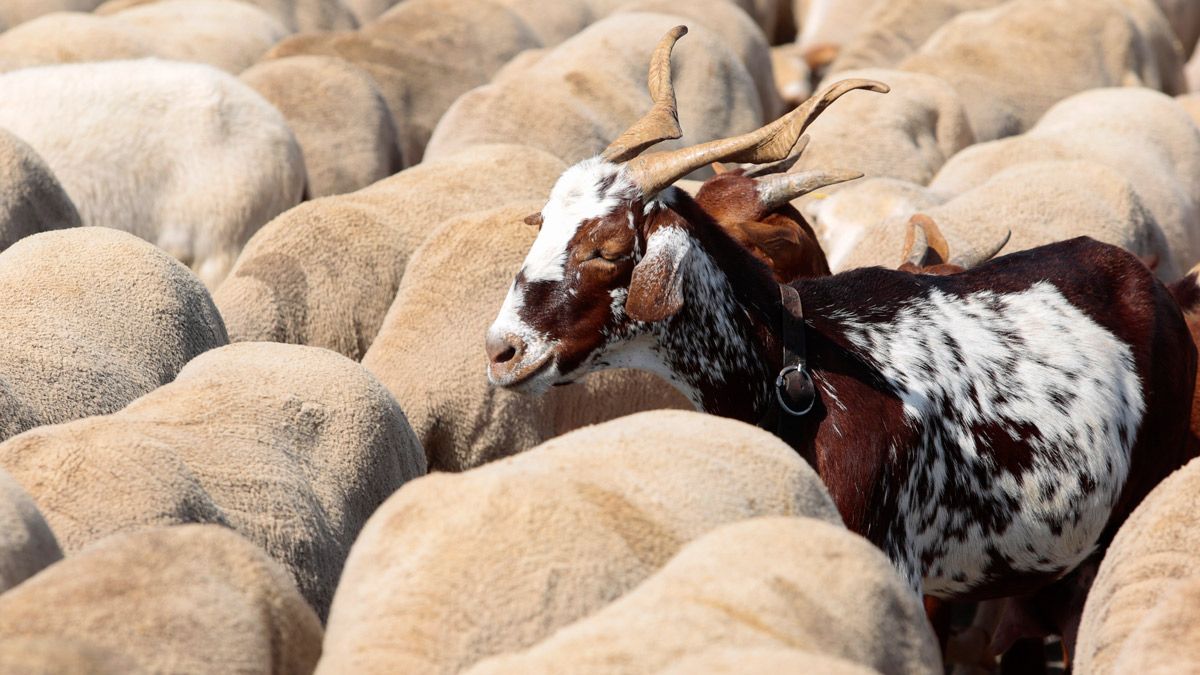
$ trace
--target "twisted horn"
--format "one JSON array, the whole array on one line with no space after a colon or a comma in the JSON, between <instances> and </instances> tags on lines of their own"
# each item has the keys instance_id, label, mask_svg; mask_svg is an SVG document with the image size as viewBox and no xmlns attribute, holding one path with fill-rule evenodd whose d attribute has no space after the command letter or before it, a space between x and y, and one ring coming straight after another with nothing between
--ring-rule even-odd
<instances>
[{"instance_id":1,"label":"twisted horn","mask_svg":"<svg viewBox=\"0 0 1200 675\"><path fill-rule=\"evenodd\" d=\"M864 174L852 171L824 171L814 170L785 174L779 174L757 179L757 190L761 204L768 211L774 210L801 196L827 186L861 178Z\"/></svg>"},{"instance_id":2,"label":"twisted horn","mask_svg":"<svg viewBox=\"0 0 1200 675\"><path fill-rule=\"evenodd\" d=\"M671 79L671 53L677 40L688 33L688 27L681 25L673 28L660 40L652 56L648 76L648 87L653 103L650 110L609 145L601 154L604 159L616 163L629 161L651 146L665 140L681 138L682 130L678 121L676 100Z\"/></svg>"},{"instance_id":3,"label":"twisted horn","mask_svg":"<svg viewBox=\"0 0 1200 675\"><path fill-rule=\"evenodd\" d=\"M753 178L779 173L787 173L800 158L802 153L806 148L810 140L809 135L804 135L799 138L787 157L779 161L755 166L747 165L744 175Z\"/></svg>"},{"instance_id":4,"label":"twisted horn","mask_svg":"<svg viewBox=\"0 0 1200 675\"><path fill-rule=\"evenodd\" d=\"M845 93L859 88L886 94L890 90L884 83L863 79L850 79L835 83L783 117L753 132L677 150L657 152L629 160L626 164L626 170L640 189L644 197L650 197L696 169L716 161L727 161L760 164L779 161L786 158L808 125L834 101Z\"/></svg>"},{"instance_id":5,"label":"twisted horn","mask_svg":"<svg viewBox=\"0 0 1200 675\"><path fill-rule=\"evenodd\" d=\"M1004 236L990 246L978 246L968 249L956 256L950 262L968 269L984 263L996 256L1010 241L1012 233L1009 229Z\"/></svg>"}]
</instances>

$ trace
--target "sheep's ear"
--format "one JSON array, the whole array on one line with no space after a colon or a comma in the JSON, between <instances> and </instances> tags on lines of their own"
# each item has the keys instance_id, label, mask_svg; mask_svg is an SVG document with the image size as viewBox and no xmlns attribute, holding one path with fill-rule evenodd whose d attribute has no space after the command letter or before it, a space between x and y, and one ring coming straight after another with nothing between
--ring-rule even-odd
<instances>
[{"instance_id":1,"label":"sheep's ear","mask_svg":"<svg viewBox=\"0 0 1200 675\"><path fill-rule=\"evenodd\" d=\"M677 228L662 228L649 237L646 254L633 270L625 306L625 313L636 321L655 322L671 317L679 311L683 305L682 276L682 265L690 249L690 242L686 234Z\"/></svg>"},{"instance_id":2,"label":"sheep's ear","mask_svg":"<svg viewBox=\"0 0 1200 675\"><path fill-rule=\"evenodd\" d=\"M524 218L524 223L530 226L540 229L543 223L543 218L542 213L538 212Z\"/></svg>"}]
</instances>

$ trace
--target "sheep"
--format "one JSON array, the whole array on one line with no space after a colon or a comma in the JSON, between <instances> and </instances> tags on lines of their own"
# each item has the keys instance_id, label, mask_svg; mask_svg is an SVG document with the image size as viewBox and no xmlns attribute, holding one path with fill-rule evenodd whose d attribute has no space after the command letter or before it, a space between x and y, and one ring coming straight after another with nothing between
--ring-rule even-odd
<instances>
[{"instance_id":1,"label":"sheep","mask_svg":"<svg viewBox=\"0 0 1200 675\"><path fill-rule=\"evenodd\" d=\"M0 597L0 650L15 640L36 639L60 641L111 652L134 664L137 671L160 673L237 673L272 675L310 672L320 655L321 625L283 570L260 549L226 528L208 524L153 529L110 537L55 564Z\"/></svg>"},{"instance_id":2,"label":"sheep","mask_svg":"<svg viewBox=\"0 0 1200 675\"><path fill-rule=\"evenodd\" d=\"M955 249L976 249L990 246L1012 232L1006 249L1010 253L1080 236L1088 236L1123 248L1145 258L1159 259L1158 277L1171 281L1179 275L1172 262L1170 244L1129 181L1115 169L1089 161L1047 160L1018 164L1003 170L979 186L920 212L935 221ZM907 230L905 225L913 213L903 211L883 221L874 222L847 234L847 240L836 240L830 248L846 252L844 256L828 258L833 272L882 264L890 266ZM937 200L937 193L927 194L925 199ZM831 223L818 231L832 231Z\"/></svg>"},{"instance_id":3,"label":"sheep","mask_svg":"<svg viewBox=\"0 0 1200 675\"><path fill-rule=\"evenodd\" d=\"M530 648L485 660L469 670L470 675L498 675L506 673L654 673L707 648L785 648L837 658L882 674L942 673L937 644L920 603L877 548L838 524L807 518L754 518L720 527L684 546L662 569L621 598Z\"/></svg>"},{"instance_id":4,"label":"sheep","mask_svg":"<svg viewBox=\"0 0 1200 675\"><path fill-rule=\"evenodd\" d=\"M1185 76L1187 80L1187 90L1190 92L1200 92L1200 50L1196 50L1185 66Z\"/></svg>"},{"instance_id":5,"label":"sheep","mask_svg":"<svg viewBox=\"0 0 1200 675\"><path fill-rule=\"evenodd\" d=\"M1194 460L1157 485L1122 526L1111 543L1088 596L1080 625L1075 667L1076 672L1098 674L1136 671L1154 673L1194 671L1200 664L1195 647L1195 609L1200 603L1197 590L1200 574L1200 460Z\"/></svg>"},{"instance_id":6,"label":"sheep","mask_svg":"<svg viewBox=\"0 0 1200 675\"><path fill-rule=\"evenodd\" d=\"M923 184L927 183L949 158L975 141L963 106L955 90L946 82L934 76L892 70L870 69L843 73L839 77L877 80L886 83L890 90L887 96L880 97L870 92L850 92L839 100L838 114L818 117L806 132L812 139L796 166L803 170L826 169L834 167L852 168L870 177L887 177ZM837 191L836 187L823 192Z\"/></svg>"},{"instance_id":7,"label":"sheep","mask_svg":"<svg viewBox=\"0 0 1200 675\"><path fill-rule=\"evenodd\" d=\"M690 0L684 4L676 0L634 0L621 6L617 13L633 12L666 14L686 19L691 26L702 26L715 34L740 60L753 80L759 99L763 120L776 119L783 111L783 102L776 88L772 70L771 50L762 32L751 17L730 0Z\"/></svg>"},{"instance_id":8,"label":"sheep","mask_svg":"<svg viewBox=\"0 0 1200 675\"><path fill-rule=\"evenodd\" d=\"M539 51L534 58L519 59L520 67L508 66L486 85L462 94L442 117L429 142L426 156L436 158L482 143L518 143L544 149L569 164L600 151L642 113L647 104L645 67L655 44L663 34L681 21L676 16L628 11L597 22L552 50ZM692 124L689 138L693 143L754 127L763 120L759 94L745 66L715 33L697 24L691 28L691 38L680 46L677 97L683 122Z\"/></svg>"},{"instance_id":9,"label":"sheep","mask_svg":"<svg viewBox=\"0 0 1200 675\"><path fill-rule=\"evenodd\" d=\"M300 201L306 177L301 152L282 115L248 86L208 65L148 60L69 64L25 69L0 75L0 125L24 140L45 160L77 207L84 224L126 230L151 241L189 266L212 289L230 269L242 245L262 224Z\"/></svg>"},{"instance_id":10,"label":"sheep","mask_svg":"<svg viewBox=\"0 0 1200 675\"><path fill-rule=\"evenodd\" d=\"M739 675L743 673L820 673L824 675L876 675L877 671L846 660L812 652L792 649L766 648L728 649L714 648L681 658L668 667L658 671L660 675L691 675L704 672L708 675Z\"/></svg>"},{"instance_id":11,"label":"sheep","mask_svg":"<svg viewBox=\"0 0 1200 675\"><path fill-rule=\"evenodd\" d=\"M990 9L958 14L930 37L920 49L900 63L900 69L940 76L955 88L962 99L977 141L986 141L1026 131L1053 104L1069 95L1091 88L1128 85L1146 85L1173 95L1183 90L1182 65L1173 33L1151 0L1015 0Z\"/></svg>"},{"instance_id":12,"label":"sheep","mask_svg":"<svg viewBox=\"0 0 1200 675\"><path fill-rule=\"evenodd\" d=\"M0 183L4 188L0 193L0 252L24 237L44 231L80 227L81 221L78 212L59 182L41 157L27 144L4 129L0 129Z\"/></svg>"},{"instance_id":13,"label":"sheep","mask_svg":"<svg viewBox=\"0 0 1200 675\"><path fill-rule=\"evenodd\" d=\"M374 77L396 121L402 155L409 165L421 161L431 133L438 120L460 94L491 79L492 75L521 51L542 46L536 35L513 11L487 0L405 0L357 31L299 35L284 40L269 51L265 58L310 54L339 56L361 67ZM430 54L459 53L463 58L430 58Z\"/></svg>"},{"instance_id":14,"label":"sheep","mask_svg":"<svg viewBox=\"0 0 1200 675\"><path fill-rule=\"evenodd\" d=\"M7 331L0 359L0 441L33 427L113 412L172 379L185 364L200 353L228 343L225 327L206 290L186 268L153 246L129 234L105 228L76 228L36 234L23 239L0 254L0 323Z\"/></svg>"},{"instance_id":15,"label":"sheep","mask_svg":"<svg viewBox=\"0 0 1200 675\"><path fill-rule=\"evenodd\" d=\"M793 14L797 24L796 50L801 54L810 68L817 73L824 72L840 51L841 45L851 40L863 28L863 18L870 13L872 7L878 4L878 0L793 0Z\"/></svg>"},{"instance_id":16,"label":"sheep","mask_svg":"<svg viewBox=\"0 0 1200 675\"><path fill-rule=\"evenodd\" d=\"M435 473L407 484L379 508L354 544L332 606L319 673L459 672L482 658L528 647L628 592L670 559L685 543L722 524L760 515L803 515L836 524L840 522L812 469L778 439L751 426L689 412L655 410L569 433L522 454L459 475Z\"/></svg>"},{"instance_id":17,"label":"sheep","mask_svg":"<svg viewBox=\"0 0 1200 675\"><path fill-rule=\"evenodd\" d=\"M1200 132L1176 100L1153 90L1129 87L1091 90L1066 99L1052 107L1029 132L1019 136L973 146L953 157L930 183L930 189L946 194L960 194L981 185L1006 168L1024 163L1047 160L1084 160L1106 165L1126 177L1167 241L1168 253L1159 261L1164 279L1173 280L1200 258L1200 194L1195 191L1200 182Z\"/></svg>"},{"instance_id":18,"label":"sheep","mask_svg":"<svg viewBox=\"0 0 1200 675\"><path fill-rule=\"evenodd\" d=\"M308 197L315 198L358 190L399 171L403 166L395 126L387 104L370 76L352 64L341 59L321 56L298 56L265 61L243 72L239 78L280 110L295 135L303 153L308 179Z\"/></svg>"},{"instance_id":19,"label":"sheep","mask_svg":"<svg viewBox=\"0 0 1200 675\"><path fill-rule=\"evenodd\" d=\"M44 568L62 558L62 552L53 533L29 496L7 472L0 470L0 595Z\"/></svg>"},{"instance_id":20,"label":"sheep","mask_svg":"<svg viewBox=\"0 0 1200 675\"><path fill-rule=\"evenodd\" d=\"M258 7L277 19L290 33L309 31L342 30L351 30L358 27L358 22L351 10L339 0L245 0L249 4ZM101 16L122 12L132 7L158 2L164 0L108 0L94 9L94 13Z\"/></svg>"},{"instance_id":21,"label":"sheep","mask_svg":"<svg viewBox=\"0 0 1200 675\"><path fill-rule=\"evenodd\" d=\"M1179 95L1176 99L1183 107L1189 115L1196 126L1200 128L1200 93Z\"/></svg>"},{"instance_id":22,"label":"sheep","mask_svg":"<svg viewBox=\"0 0 1200 675\"><path fill-rule=\"evenodd\" d=\"M0 35L0 57L15 59L24 66L151 57L205 63L235 74L252 64L273 45L290 32L276 19L263 10L248 4L231 0L165 0L136 6L107 16L78 12L60 12L44 15Z\"/></svg>"},{"instance_id":23,"label":"sheep","mask_svg":"<svg viewBox=\"0 0 1200 675\"><path fill-rule=\"evenodd\" d=\"M587 0L489 0L495 4L505 7L521 19L534 33L542 46L553 46L569 38L585 28L599 17Z\"/></svg>"},{"instance_id":24,"label":"sheep","mask_svg":"<svg viewBox=\"0 0 1200 675\"><path fill-rule=\"evenodd\" d=\"M324 618L350 544L373 510L406 481L425 473L425 459L401 410L384 388L362 367L328 350L272 343L241 343L210 351L187 364L175 379L113 414L30 430L0 444L0 464L28 489L69 555L112 533L180 523L215 523L229 526L262 547L289 571L303 595Z\"/></svg>"},{"instance_id":25,"label":"sheep","mask_svg":"<svg viewBox=\"0 0 1200 675\"><path fill-rule=\"evenodd\" d=\"M887 2L875 2L862 16L861 25L853 36L843 42L828 70L829 76L846 77L845 71L869 68L892 68L915 51L946 22L963 12L990 8L1002 4L1008 0L891 0Z\"/></svg>"},{"instance_id":26,"label":"sheep","mask_svg":"<svg viewBox=\"0 0 1200 675\"><path fill-rule=\"evenodd\" d=\"M556 389L542 401L491 388L481 376L487 366L486 357L479 353L478 343L487 326L492 307L501 300L535 233L522 219L539 208L540 200L530 200L450 220L433 232L410 259L396 296L362 363L388 387L407 414L433 470L461 471L530 448L545 440L580 426L651 408L686 407L686 402L668 385L648 375L629 371L608 374L580 386Z\"/></svg>"},{"instance_id":27,"label":"sheep","mask_svg":"<svg viewBox=\"0 0 1200 675\"><path fill-rule=\"evenodd\" d=\"M0 639L0 672L28 675L143 675L146 671L140 668L131 660L116 652L79 641L52 637L41 637L29 638Z\"/></svg>"},{"instance_id":28,"label":"sheep","mask_svg":"<svg viewBox=\"0 0 1200 675\"><path fill-rule=\"evenodd\" d=\"M308 202L288 211L261 229L247 244L231 273L213 295L234 341L277 341L324 347L359 361L374 339L395 296L411 255L442 221L488 208L491 204L538 198L546 193L566 165L533 147L478 146L447 159L425 162L357 192Z\"/></svg>"}]
</instances>

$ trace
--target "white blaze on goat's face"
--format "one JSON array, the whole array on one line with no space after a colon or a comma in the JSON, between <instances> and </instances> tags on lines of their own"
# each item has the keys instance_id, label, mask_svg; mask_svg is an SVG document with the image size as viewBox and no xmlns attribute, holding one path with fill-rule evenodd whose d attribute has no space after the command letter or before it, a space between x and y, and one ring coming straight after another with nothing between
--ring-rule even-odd
<instances>
[{"instance_id":1,"label":"white blaze on goat's face","mask_svg":"<svg viewBox=\"0 0 1200 675\"><path fill-rule=\"evenodd\" d=\"M642 218L640 190L623 174L622 166L593 157L570 168L559 179L542 211L542 227L513 283L498 316L488 332L489 380L503 386L525 385L529 390L543 389L567 376L581 375L580 367L594 358L619 319L612 310L612 291L628 286L637 246L637 223Z\"/></svg>"}]
</instances>

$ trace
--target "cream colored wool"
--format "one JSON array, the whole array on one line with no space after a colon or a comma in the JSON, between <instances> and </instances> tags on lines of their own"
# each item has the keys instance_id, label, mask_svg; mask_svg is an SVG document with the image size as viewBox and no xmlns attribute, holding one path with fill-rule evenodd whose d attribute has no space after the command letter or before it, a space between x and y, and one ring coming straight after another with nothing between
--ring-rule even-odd
<instances>
[{"instance_id":1,"label":"cream colored wool","mask_svg":"<svg viewBox=\"0 0 1200 675\"><path fill-rule=\"evenodd\" d=\"M861 247L871 247L866 253L873 262L859 263L895 267L903 261L900 248L904 239L895 240L896 230L903 238L905 224L912 215L943 203L948 197L934 192L922 185L891 178L866 178L849 184L826 197L819 195L804 201L803 213L813 227L831 270L835 272L848 269L847 260ZM882 228L886 222L890 235L884 245L874 244L868 237L868 230ZM895 250L887 249L894 243Z\"/></svg>"},{"instance_id":2,"label":"cream colored wool","mask_svg":"<svg viewBox=\"0 0 1200 675\"><path fill-rule=\"evenodd\" d=\"M948 158L975 141L964 108L953 88L944 81L932 76L892 70L872 69L840 73L835 79L866 78L885 82L892 90L886 94L862 91L851 91L838 100L838 105L816 119L806 132L811 139L795 169L843 169L861 172L869 177L889 177L921 184L927 183ZM819 194L829 194L839 188L827 188Z\"/></svg>"},{"instance_id":3,"label":"cream colored wool","mask_svg":"<svg viewBox=\"0 0 1200 675\"><path fill-rule=\"evenodd\" d=\"M1084 607L1075 654L1077 672L1099 675L1128 672L1134 663L1138 673L1194 672L1200 665L1200 653L1196 639L1196 615L1200 601L1200 460L1193 460L1158 485L1123 524L1106 553Z\"/></svg>"},{"instance_id":4,"label":"cream colored wool","mask_svg":"<svg viewBox=\"0 0 1200 675\"><path fill-rule=\"evenodd\" d=\"M0 254L0 324L6 328L0 363L0 440L34 427L113 412L140 396L174 379L182 366L203 351L228 343L221 317L202 285L187 269L155 247L129 234L105 228L75 228L27 236Z\"/></svg>"},{"instance_id":5,"label":"cream colored wool","mask_svg":"<svg viewBox=\"0 0 1200 675\"><path fill-rule=\"evenodd\" d=\"M759 94L745 65L716 32L680 16L622 11L593 25L556 47L519 60L521 67L507 67L490 83L459 96L437 125L426 152L429 158L443 157L471 146L492 143L516 143L540 148L570 164L597 154L651 107L646 81L651 53L664 34L678 24L689 24L690 32L674 47L673 78L684 137L655 147L674 148L746 132L760 126L763 120Z\"/></svg>"},{"instance_id":6,"label":"cream colored wool","mask_svg":"<svg viewBox=\"0 0 1200 675\"><path fill-rule=\"evenodd\" d=\"M489 386L486 376L487 361L483 338L537 232L522 219L542 208L541 198L451 220L438 227L411 258L395 298L379 332L362 362L389 388L407 414L434 470L459 471L519 452L572 429L638 411L664 407L689 408L693 407L664 381L642 371L617 370L591 375L574 386L558 387L541 396L529 396Z\"/></svg>"},{"instance_id":7,"label":"cream colored wool","mask_svg":"<svg viewBox=\"0 0 1200 675\"><path fill-rule=\"evenodd\" d=\"M387 104L370 76L354 65L339 58L319 56L298 56L265 61L241 74L240 79L280 110L295 135L304 155L308 181L308 197L314 198L354 191L367 186L400 170L403 166L395 126Z\"/></svg>"},{"instance_id":8,"label":"cream colored wool","mask_svg":"<svg viewBox=\"0 0 1200 675\"><path fill-rule=\"evenodd\" d=\"M1176 100L1180 103L1196 125L1200 128L1200 93L1180 95Z\"/></svg>"},{"instance_id":9,"label":"cream colored wool","mask_svg":"<svg viewBox=\"0 0 1200 675\"><path fill-rule=\"evenodd\" d=\"M224 527L206 525L163 528L113 536L44 570L19 587L0 596L0 646L7 640L23 638L49 639L88 644L123 656L146 673L281 675L310 672L320 653L322 633L319 621L279 566L258 548Z\"/></svg>"},{"instance_id":10,"label":"cream colored wool","mask_svg":"<svg viewBox=\"0 0 1200 675\"><path fill-rule=\"evenodd\" d=\"M115 413L32 430L0 444L0 464L26 486L68 553L75 553L92 542L115 533L183 523L216 523L231 527L266 550L290 572L300 590L321 616L325 615L350 545L370 514L403 483L426 472L425 458L402 412L383 386L359 365L327 350L271 343L245 343L219 348L194 359L174 380Z\"/></svg>"},{"instance_id":11,"label":"cream colored wool","mask_svg":"<svg viewBox=\"0 0 1200 675\"><path fill-rule=\"evenodd\" d=\"M762 515L806 515L840 525L840 519L818 476L790 447L767 432L739 422L692 412L658 411L627 417L558 437L526 453L458 475L435 473L406 485L378 510L356 541L334 601L319 673L454 673L486 657L528 647L623 595L668 561L687 542L722 524Z\"/></svg>"},{"instance_id":12,"label":"cream colored wool","mask_svg":"<svg viewBox=\"0 0 1200 675\"><path fill-rule=\"evenodd\" d=\"M862 24L854 35L843 43L835 61L831 64L830 73L840 80L843 71L867 68L892 68L920 48L937 29L962 12L991 8L1009 0L885 0L874 2L868 11L854 20Z\"/></svg>"},{"instance_id":13,"label":"cream colored wool","mask_svg":"<svg viewBox=\"0 0 1200 675\"><path fill-rule=\"evenodd\" d=\"M1084 90L1101 87L1143 85L1175 95L1185 88L1175 36L1151 0L1013 0L995 8L958 14L933 34L917 52L903 61L900 69L936 75L950 83L958 92L966 108L976 139L984 141L1027 131L1055 102Z\"/></svg>"},{"instance_id":14,"label":"cream colored wool","mask_svg":"<svg viewBox=\"0 0 1200 675\"><path fill-rule=\"evenodd\" d=\"M43 15L55 12L91 12L102 0L4 0L0 5L0 31L6 30Z\"/></svg>"},{"instance_id":15,"label":"cream colored wool","mask_svg":"<svg viewBox=\"0 0 1200 675\"><path fill-rule=\"evenodd\" d=\"M4 186L0 193L0 252L26 236L45 231L77 227L81 225L80 217L75 207L59 182L41 157L26 143L4 129L0 129L0 186Z\"/></svg>"},{"instance_id":16,"label":"cream colored wool","mask_svg":"<svg viewBox=\"0 0 1200 675\"><path fill-rule=\"evenodd\" d=\"M1045 161L1020 164L999 172L992 179L944 203L920 211L932 218L946 237L952 251L970 248L987 248L1000 242L1010 230L1012 238L1002 252L1013 252L1084 235L1124 248L1140 256L1153 256L1161 260L1156 273L1162 280L1174 280L1178 276L1171 263L1169 247L1163 233L1129 182L1115 170L1098 163L1079 161ZM898 265L910 212L861 228L861 238L854 244L840 243L850 251L834 271L876 265L891 267Z\"/></svg>"},{"instance_id":17,"label":"cream colored wool","mask_svg":"<svg viewBox=\"0 0 1200 675\"><path fill-rule=\"evenodd\" d=\"M151 37L137 27L84 12L56 12L43 15L0 34L0 58L10 62L2 69L6 72L32 66L66 63L138 58L154 56L156 51Z\"/></svg>"},{"instance_id":18,"label":"cream colored wool","mask_svg":"<svg viewBox=\"0 0 1200 675\"><path fill-rule=\"evenodd\" d=\"M683 2L676 0L634 0L622 6L619 12L644 12L665 14L683 17L689 28L699 25L713 32L740 60L753 80L759 97L763 120L774 120L784 112L783 102L776 88L773 74L770 48L760 28L749 15L730 0L690 0Z\"/></svg>"},{"instance_id":19,"label":"cream colored wool","mask_svg":"<svg viewBox=\"0 0 1200 675\"><path fill-rule=\"evenodd\" d=\"M1160 261L1163 280L1173 280L1187 271L1200 257L1200 132L1186 112L1172 97L1144 88L1113 88L1088 91L1068 98L1052 107L1030 131L1020 136L972 146L948 161L929 187L946 194L959 194L985 183L1000 171L1023 163L1050 160L1084 160L1106 165L1127 179L1163 233L1170 251L1169 259Z\"/></svg>"},{"instance_id":20,"label":"cream colored wool","mask_svg":"<svg viewBox=\"0 0 1200 675\"><path fill-rule=\"evenodd\" d=\"M863 20L878 2L892 0L793 0L794 14L798 32L795 42L802 53L825 46L839 47L852 39L864 26Z\"/></svg>"},{"instance_id":21,"label":"cream colored wool","mask_svg":"<svg viewBox=\"0 0 1200 675\"><path fill-rule=\"evenodd\" d=\"M124 10L107 17L108 21L127 26L139 32L151 47L153 56L167 59L205 63L234 74L238 73L255 63L268 49L291 32L276 18L262 9L238 0L162 0Z\"/></svg>"},{"instance_id":22,"label":"cream colored wool","mask_svg":"<svg viewBox=\"0 0 1200 675\"><path fill-rule=\"evenodd\" d=\"M268 58L307 54L339 56L363 68L375 78L396 122L403 157L408 165L421 161L432 130L442 116L459 95L490 80L493 74L521 51L542 46L536 34L515 12L488 0L405 0L356 32L299 35L283 41L268 53ZM454 58L430 57L453 54Z\"/></svg>"},{"instance_id":23,"label":"cream colored wool","mask_svg":"<svg viewBox=\"0 0 1200 675\"><path fill-rule=\"evenodd\" d=\"M684 546L670 562L632 591L597 612L561 630L531 649L487 660L469 671L473 675L576 673L617 674L653 673L706 648L791 648L839 658L885 674L942 673L941 662L936 639L926 619L923 606L883 553L868 541L839 525L806 518L759 518L722 526Z\"/></svg>"},{"instance_id":24,"label":"cream colored wool","mask_svg":"<svg viewBox=\"0 0 1200 675\"><path fill-rule=\"evenodd\" d=\"M1197 49L1185 66L1185 76L1187 80L1187 87L1189 92L1200 92L1200 49Z\"/></svg>"},{"instance_id":25,"label":"cream colored wool","mask_svg":"<svg viewBox=\"0 0 1200 675\"><path fill-rule=\"evenodd\" d=\"M278 20L290 32L338 30L354 29L359 25L352 11L339 0L238 0L260 8ZM117 13L133 7L169 0L108 0L95 9L96 15L107 15Z\"/></svg>"},{"instance_id":26,"label":"cream colored wool","mask_svg":"<svg viewBox=\"0 0 1200 675\"><path fill-rule=\"evenodd\" d=\"M147 671L137 667L133 661L111 650L101 648L76 640L66 640L56 637L41 637L29 638L20 637L0 640L0 672L24 675L141 675Z\"/></svg>"},{"instance_id":27,"label":"cream colored wool","mask_svg":"<svg viewBox=\"0 0 1200 675\"><path fill-rule=\"evenodd\" d=\"M492 3L506 8L520 18L534 33L542 45L547 46L555 45L569 38L585 28L599 17L595 12L587 0L487 0Z\"/></svg>"},{"instance_id":28,"label":"cream colored wool","mask_svg":"<svg viewBox=\"0 0 1200 675\"><path fill-rule=\"evenodd\" d=\"M0 470L0 595L62 557L62 552L52 531L28 494L7 472Z\"/></svg>"},{"instance_id":29,"label":"cream colored wool","mask_svg":"<svg viewBox=\"0 0 1200 675\"><path fill-rule=\"evenodd\" d=\"M125 230L152 242L190 266L211 289L226 275L245 241L263 224L300 201L305 179L302 153L282 115L253 90L230 75L207 65L150 60L71 64L27 69L0 75L0 125L23 139L46 161L78 209L84 224Z\"/></svg>"},{"instance_id":30,"label":"cream colored wool","mask_svg":"<svg viewBox=\"0 0 1200 675\"><path fill-rule=\"evenodd\" d=\"M658 671L658 675L740 675L747 673L771 674L776 673L810 673L824 675L875 675L877 671L853 662L813 652L782 648L715 648L681 658L669 666Z\"/></svg>"},{"instance_id":31,"label":"cream colored wool","mask_svg":"<svg viewBox=\"0 0 1200 675\"><path fill-rule=\"evenodd\" d=\"M305 203L277 217L250 240L229 277L213 294L234 341L274 341L325 347L357 360L362 358L373 341L394 298L411 255L441 222L510 201L543 198L566 167L562 162L534 148L511 146L478 146L443 160L425 162L357 192ZM459 250L455 268L475 264L476 258Z\"/></svg>"}]
</instances>

